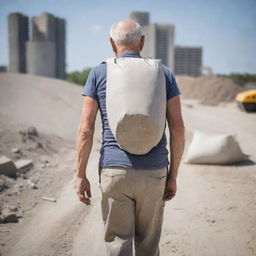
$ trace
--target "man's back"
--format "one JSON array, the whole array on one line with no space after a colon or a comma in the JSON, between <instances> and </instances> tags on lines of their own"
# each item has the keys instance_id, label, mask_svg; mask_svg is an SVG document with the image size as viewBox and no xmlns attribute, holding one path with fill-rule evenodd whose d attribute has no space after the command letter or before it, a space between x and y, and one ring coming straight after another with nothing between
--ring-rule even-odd
<instances>
[{"instance_id":1,"label":"man's back","mask_svg":"<svg viewBox=\"0 0 256 256\"><path fill-rule=\"evenodd\" d=\"M116 166L139 169L155 169L167 167L169 163L168 156L168 151L166 147L167 143L165 131L162 137L158 144L148 153L144 155L139 155L131 154L119 147L110 129L107 116L106 107L106 91L107 69L107 64L103 61L101 64L93 68L90 73L87 81L82 93L82 95L92 97L98 101L101 115L103 132L102 133L102 146L100 154L100 158L99 167L105 167ZM166 83L167 100L180 94L180 91L177 85L174 77L170 70L165 65L164 67ZM139 54L130 51L122 54L118 57L125 57L142 58Z\"/></svg>"}]
</instances>

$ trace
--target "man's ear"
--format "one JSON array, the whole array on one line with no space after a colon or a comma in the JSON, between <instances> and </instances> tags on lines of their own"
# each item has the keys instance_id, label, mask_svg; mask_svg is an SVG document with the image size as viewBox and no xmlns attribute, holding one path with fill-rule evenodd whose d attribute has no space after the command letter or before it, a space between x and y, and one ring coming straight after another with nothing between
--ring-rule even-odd
<instances>
[{"instance_id":1,"label":"man's ear","mask_svg":"<svg viewBox=\"0 0 256 256\"><path fill-rule=\"evenodd\" d=\"M117 48L115 44L115 43L111 37L109 38L112 48L112 49L117 55Z\"/></svg>"},{"instance_id":2,"label":"man's ear","mask_svg":"<svg viewBox=\"0 0 256 256\"><path fill-rule=\"evenodd\" d=\"M140 40L140 52L143 48L145 40L145 36L143 35Z\"/></svg>"}]
</instances>

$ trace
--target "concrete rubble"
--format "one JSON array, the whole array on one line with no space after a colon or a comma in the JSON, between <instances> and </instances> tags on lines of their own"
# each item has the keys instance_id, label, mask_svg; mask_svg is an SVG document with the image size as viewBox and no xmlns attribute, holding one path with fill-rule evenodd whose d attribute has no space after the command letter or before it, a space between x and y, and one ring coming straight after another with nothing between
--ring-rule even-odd
<instances>
[{"instance_id":1,"label":"concrete rubble","mask_svg":"<svg viewBox=\"0 0 256 256\"><path fill-rule=\"evenodd\" d=\"M8 206L4 209L0 211L0 222L1 224L6 223L17 223L19 221L18 218L22 217L18 207L16 206L11 205L9 206Z\"/></svg>"},{"instance_id":2,"label":"concrete rubble","mask_svg":"<svg viewBox=\"0 0 256 256\"><path fill-rule=\"evenodd\" d=\"M15 165L18 170L18 171L23 173L29 171L33 166L33 161L28 159L21 159L17 161L16 160Z\"/></svg>"},{"instance_id":3,"label":"concrete rubble","mask_svg":"<svg viewBox=\"0 0 256 256\"><path fill-rule=\"evenodd\" d=\"M14 148L11 150L12 153L16 153L17 154L21 152L22 151L18 148Z\"/></svg>"},{"instance_id":4,"label":"concrete rubble","mask_svg":"<svg viewBox=\"0 0 256 256\"><path fill-rule=\"evenodd\" d=\"M0 156L0 174L3 174L10 177L16 177L16 175L18 171L17 167L15 165L12 160L5 156Z\"/></svg>"},{"instance_id":5,"label":"concrete rubble","mask_svg":"<svg viewBox=\"0 0 256 256\"><path fill-rule=\"evenodd\" d=\"M5 156L1 156L0 159L0 174L3 174L9 177L16 177L18 172L19 172L23 173L29 171L33 166L33 161L29 159L21 159L14 162L12 160Z\"/></svg>"},{"instance_id":6,"label":"concrete rubble","mask_svg":"<svg viewBox=\"0 0 256 256\"><path fill-rule=\"evenodd\" d=\"M3 191L8 188L14 183L15 183L15 180L14 179L2 174L0 176L0 192Z\"/></svg>"}]
</instances>

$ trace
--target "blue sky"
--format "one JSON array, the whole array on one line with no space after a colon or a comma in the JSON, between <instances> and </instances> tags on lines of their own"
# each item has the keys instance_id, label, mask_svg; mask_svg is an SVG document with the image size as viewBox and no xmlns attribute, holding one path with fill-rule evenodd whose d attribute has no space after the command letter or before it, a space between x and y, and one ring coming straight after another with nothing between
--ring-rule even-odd
<instances>
[{"instance_id":1,"label":"blue sky","mask_svg":"<svg viewBox=\"0 0 256 256\"><path fill-rule=\"evenodd\" d=\"M30 17L39 15L43 12L48 12L65 19L67 23L67 46L66 50L67 56L67 71L79 70L96 65L106 58L113 55L108 39L109 35L109 29L112 23L124 18L128 18L131 11L146 11L150 12L151 23L167 23L175 25L175 44L185 46L203 46L203 65L212 67L214 73L225 74L233 72L244 73L242 72L256 73L256 0L154 0L129 0L125 1L119 0L96 0L92 1L84 0L0 0L0 65L8 65L8 42L7 19L8 14L14 12L20 12Z\"/></svg>"}]
</instances>

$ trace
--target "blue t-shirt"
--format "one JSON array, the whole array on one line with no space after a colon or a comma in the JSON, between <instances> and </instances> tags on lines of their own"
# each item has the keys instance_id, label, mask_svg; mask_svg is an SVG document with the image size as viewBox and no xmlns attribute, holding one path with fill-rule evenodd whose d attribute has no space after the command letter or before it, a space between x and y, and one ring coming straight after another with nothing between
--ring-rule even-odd
<instances>
[{"instance_id":1,"label":"blue t-shirt","mask_svg":"<svg viewBox=\"0 0 256 256\"><path fill-rule=\"evenodd\" d=\"M86 83L81 94L84 96L89 96L98 100L102 123L102 144L100 154L99 167L109 167L114 166L138 169L157 169L167 167L169 163L166 134L165 135L165 130L159 143L149 152L143 155L138 155L132 154L120 148L117 143L110 129L108 122L106 110L106 86L107 66L106 62L102 62L102 63L92 68L90 72ZM167 66L163 65L166 78L166 84L167 100L177 95L181 94L173 74ZM118 57L133 57L142 58L139 54L130 51L122 54Z\"/></svg>"}]
</instances>

